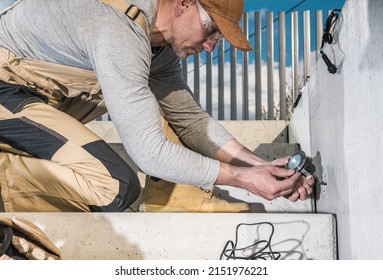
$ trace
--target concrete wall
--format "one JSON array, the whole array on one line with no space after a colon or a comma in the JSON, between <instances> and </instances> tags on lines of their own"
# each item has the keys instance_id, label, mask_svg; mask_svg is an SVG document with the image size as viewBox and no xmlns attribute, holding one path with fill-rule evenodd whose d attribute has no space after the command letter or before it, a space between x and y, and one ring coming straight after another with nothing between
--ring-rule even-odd
<instances>
[{"instance_id":1,"label":"concrete wall","mask_svg":"<svg viewBox=\"0 0 383 280\"><path fill-rule=\"evenodd\" d=\"M318 61L316 70L303 94L303 99L296 110L291 123L291 132L293 139L301 143L302 149L313 156L318 168L318 175L328 185L320 185L317 191L317 212L333 213L337 216L338 238L338 255L340 259L383 259L383 163L382 159L383 151L383 6L383 0L348 0L342 10L341 16L335 29L335 44L326 46L325 52L338 68L338 72L334 75L330 74L322 60Z\"/></svg>"}]
</instances>

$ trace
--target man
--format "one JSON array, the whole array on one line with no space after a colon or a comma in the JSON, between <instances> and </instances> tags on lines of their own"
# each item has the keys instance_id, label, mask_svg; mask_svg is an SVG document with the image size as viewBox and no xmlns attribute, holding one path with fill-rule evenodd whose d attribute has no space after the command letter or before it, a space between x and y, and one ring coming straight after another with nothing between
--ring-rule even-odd
<instances>
[{"instance_id":1,"label":"man","mask_svg":"<svg viewBox=\"0 0 383 280\"><path fill-rule=\"evenodd\" d=\"M283 168L284 158L271 164L259 158L242 146L198 105L181 76L179 59L203 50L212 51L222 34L232 45L242 50L251 50L250 45L238 25L242 12L243 0L222 1L216 0L104 0L25 0L18 2L2 14L0 20L0 62L0 150L1 194L5 211L125 211L140 195L140 184L135 172L102 141L82 124L108 111L118 131L127 152L140 169L151 177L145 189L143 210L150 211L230 212L248 211L248 204L223 201L196 187L206 188L214 184L225 184L245 189L267 199L284 196L293 201L306 198L312 191L313 177L306 178ZM167 120L161 125L161 114Z\"/></svg>"}]
</instances>

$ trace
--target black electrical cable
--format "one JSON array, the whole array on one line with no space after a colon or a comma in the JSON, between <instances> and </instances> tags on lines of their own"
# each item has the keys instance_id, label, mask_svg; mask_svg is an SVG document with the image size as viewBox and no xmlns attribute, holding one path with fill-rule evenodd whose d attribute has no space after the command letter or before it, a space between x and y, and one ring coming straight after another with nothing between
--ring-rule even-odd
<instances>
[{"instance_id":1,"label":"black electrical cable","mask_svg":"<svg viewBox=\"0 0 383 280\"><path fill-rule=\"evenodd\" d=\"M233 260L237 259L246 260L278 260L282 254L279 252L274 252L271 247L271 240L274 233L274 225L269 222L260 222L258 223L241 223L237 225L236 230L235 240L234 242L230 240L227 242L220 256L220 260L223 260L226 256L226 260L233 259ZM259 226L261 225L269 225L271 228L271 232L268 240L259 240L252 244L242 248L237 248L238 244L238 240L239 228L242 226ZM245 256L237 256L235 252L241 251L243 252L249 249L254 249L255 251L249 255L244 257ZM258 248L261 244L263 247ZM231 246L231 248L228 247Z\"/></svg>"},{"instance_id":2,"label":"black electrical cable","mask_svg":"<svg viewBox=\"0 0 383 280\"><path fill-rule=\"evenodd\" d=\"M341 9L336 9L332 10L325 23L323 32L321 45L320 50L321 56L325 63L328 69L329 73L334 74L337 72L337 68L330 60L323 50L325 43L332 44L334 40L333 39L333 35L331 34L331 30L334 25L338 19L339 18L339 14L341 11ZM295 109L297 107L302 96L303 87L299 92L299 93L296 99L293 104L293 108Z\"/></svg>"},{"instance_id":3,"label":"black electrical cable","mask_svg":"<svg viewBox=\"0 0 383 280\"><path fill-rule=\"evenodd\" d=\"M327 66L329 73L334 74L337 72L337 68L330 60L324 52L323 48L324 48L325 43L330 44L334 43L333 42L333 36L331 33L331 29L339 18L339 14L341 11L341 9L336 9L332 10L326 21L324 28L320 50L321 55L324 61Z\"/></svg>"}]
</instances>

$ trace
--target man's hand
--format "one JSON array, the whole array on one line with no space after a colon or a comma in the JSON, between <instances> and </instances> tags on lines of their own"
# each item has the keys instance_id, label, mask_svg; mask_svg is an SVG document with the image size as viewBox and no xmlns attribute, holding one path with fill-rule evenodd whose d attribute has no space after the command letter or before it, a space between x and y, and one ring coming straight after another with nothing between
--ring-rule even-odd
<instances>
[{"instance_id":1,"label":"man's hand","mask_svg":"<svg viewBox=\"0 0 383 280\"><path fill-rule=\"evenodd\" d=\"M285 197L291 201L296 202L299 198L299 200L303 200L307 199L310 194L312 193L314 184L315 184L315 179L312 175L305 177L302 174L294 187L293 192L286 196ZM277 166L284 167L289 157L285 157L274 160L271 164Z\"/></svg>"},{"instance_id":2,"label":"man's hand","mask_svg":"<svg viewBox=\"0 0 383 280\"><path fill-rule=\"evenodd\" d=\"M248 167L239 167L224 163L221 163L221 168L219 176L217 179L216 184L229 185L245 189L267 200L272 200L282 196L294 202L299 199L302 200L306 199L312 192L312 187L315 181L313 176L304 177L301 173L297 173L293 170L287 169L274 162L266 165L260 165Z\"/></svg>"},{"instance_id":3,"label":"man's hand","mask_svg":"<svg viewBox=\"0 0 383 280\"><path fill-rule=\"evenodd\" d=\"M285 197L290 200L290 201L295 202L299 199L299 200L303 200L307 199L310 194L311 194L313 190L313 186L315 182L315 178L311 175L306 177L302 175L301 175L291 194L286 196Z\"/></svg>"},{"instance_id":4,"label":"man's hand","mask_svg":"<svg viewBox=\"0 0 383 280\"><path fill-rule=\"evenodd\" d=\"M270 200L283 196L294 202L298 200L304 200L312 193L315 180L313 176L304 177L303 175L292 170L286 169L285 166L289 157L285 157L269 162L259 157L233 139L227 143L218 150L215 158L221 162L221 167L219 175L215 184L229 185L245 189L265 199Z\"/></svg>"},{"instance_id":5,"label":"man's hand","mask_svg":"<svg viewBox=\"0 0 383 280\"><path fill-rule=\"evenodd\" d=\"M268 200L272 200L282 196L286 197L292 194L301 176L300 174L296 174L293 170L290 170L276 166L270 165L260 165L251 167L246 170L248 174L241 179L244 181L243 188L263 198Z\"/></svg>"},{"instance_id":6,"label":"man's hand","mask_svg":"<svg viewBox=\"0 0 383 280\"><path fill-rule=\"evenodd\" d=\"M281 196L288 196L293 193L294 189L297 184L301 174L297 173L293 170L290 170L269 164L267 165L260 165L248 167L239 167L224 163L221 163L221 168L220 173L215 184L229 185L245 189L259 196L268 200L271 200Z\"/></svg>"}]
</instances>

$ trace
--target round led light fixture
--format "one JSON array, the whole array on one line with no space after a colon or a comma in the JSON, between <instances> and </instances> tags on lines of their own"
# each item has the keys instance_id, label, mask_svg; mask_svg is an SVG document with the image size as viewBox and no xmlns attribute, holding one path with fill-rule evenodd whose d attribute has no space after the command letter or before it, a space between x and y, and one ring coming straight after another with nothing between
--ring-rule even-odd
<instances>
[{"instance_id":1,"label":"round led light fixture","mask_svg":"<svg viewBox=\"0 0 383 280\"><path fill-rule=\"evenodd\" d=\"M304 176L308 176L313 174L315 171L315 166L311 163L310 159L306 157L306 154L302 151L296 151L288 160L286 166L287 169L292 169L303 174Z\"/></svg>"}]
</instances>

